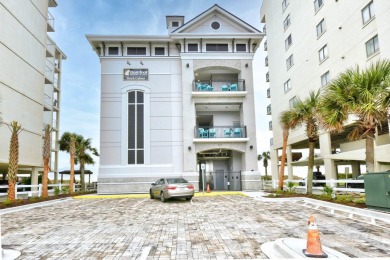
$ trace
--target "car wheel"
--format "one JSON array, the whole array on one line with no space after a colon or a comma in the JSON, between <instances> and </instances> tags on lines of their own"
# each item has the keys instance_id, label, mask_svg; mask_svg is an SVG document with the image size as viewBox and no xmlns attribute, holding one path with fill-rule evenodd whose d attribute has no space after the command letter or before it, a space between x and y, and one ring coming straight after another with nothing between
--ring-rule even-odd
<instances>
[{"instance_id":1,"label":"car wheel","mask_svg":"<svg viewBox=\"0 0 390 260\"><path fill-rule=\"evenodd\" d=\"M162 191L160 195L160 199L162 202L166 202L166 200L164 196L164 194Z\"/></svg>"},{"instance_id":2,"label":"car wheel","mask_svg":"<svg viewBox=\"0 0 390 260\"><path fill-rule=\"evenodd\" d=\"M347 188L352 188L352 186L353 185L349 184L348 183Z\"/></svg>"},{"instance_id":3,"label":"car wheel","mask_svg":"<svg viewBox=\"0 0 390 260\"><path fill-rule=\"evenodd\" d=\"M154 199L154 197L151 189L150 191L150 199Z\"/></svg>"},{"instance_id":4,"label":"car wheel","mask_svg":"<svg viewBox=\"0 0 390 260\"><path fill-rule=\"evenodd\" d=\"M191 197L187 197L186 200L191 200L193 198Z\"/></svg>"}]
</instances>

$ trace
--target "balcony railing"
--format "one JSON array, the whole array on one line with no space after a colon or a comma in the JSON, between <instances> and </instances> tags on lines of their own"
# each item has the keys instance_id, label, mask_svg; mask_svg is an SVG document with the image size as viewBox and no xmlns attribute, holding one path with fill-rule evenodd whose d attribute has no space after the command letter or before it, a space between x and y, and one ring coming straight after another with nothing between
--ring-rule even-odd
<instances>
[{"instance_id":1,"label":"balcony railing","mask_svg":"<svg viewBox=\"0 0 390 260\"><path fill-rule=\"evenodd\" d=\"M200 126L196 126L195 129L195 138L209 138L207 139L216 138L246 138L247 136L246 130L246 126L238 126L240 127L232 126L215 126L209 127L211 126L204 127Z\"/></svg>"},{"instance_id":2,"label":"balcony railing","mask_svg":"<svg viewBox=\"0 0 390 260\"><path fill-rule=\"evenodd\" d=\"M215 80L197 81L193 80L193 91L198 92L219 92L240 91L244 91L246 90L245 85L245 80L241 79L236 80L238 81L219 81Z\"/></svg>"},{"instance_id":3,"label":"balcony railing","mask_svg":"<svg viewBox=\"0 0 390 260\"><path fill-rule=\"evenodd\" d=\"M267 91L267 98L270 98L271 96L270 88L268 88Z\"/></svg>"},{"instance_id":4,"label":"balcony railing","mask_svg":"<svg viewBox=\"0 0 390 260\"><path fill-rule=\"evenodd\" d=\"M271 115L271 104L267 106L267 115Z\"/></svg>"},{"instance_id":5,"label":"balcony railing","mask_svg":"<svg viewBox=\"0 0 390 260\"><path fill-rule=\"evenodd\" d=\"M272 121L270 121L269 124L269 130L272 131L273 130L272 125Z\"/></svg>"},{"instance_id":6,"label":"balcony railing","mask_svg":"<svg viewBox=\"0 0 390 260\"><path fill-rule=\"evenodd\" d=\"M55 51L55 45L52 40L48 37L47 39L46 48L46 57L54 57Z\"/></svg>"},{"instance_id":7,"label":"balcony railing","mask_svg":"<svg viewBox=\"0 0 390 260\"><path fill-rule=\"evenodd\" d=\"M266 82L269 82L269 72L267 72L266 75Z\"/></svg>"},{"instance_id":8,"label":"balcony railing","mask_svg":"<svg viewBox=\"0 0 390 260\"><path fill-rule=\"evenodd\" d=\"M54 32L54 17L50 14L52 13L48 12L47 21L47 31L50 32Z\"/></svg>"}]
</instances>

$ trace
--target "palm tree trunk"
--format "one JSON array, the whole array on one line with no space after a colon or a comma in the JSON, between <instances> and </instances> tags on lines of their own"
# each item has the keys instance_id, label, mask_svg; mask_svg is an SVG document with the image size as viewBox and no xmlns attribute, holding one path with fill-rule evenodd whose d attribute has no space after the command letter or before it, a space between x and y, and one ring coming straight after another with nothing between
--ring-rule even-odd
<instances>
[{"instance_id":1,"label":"palm tree trunk","mask_svg":"<svg viewBox=\"0 0 390 260\"><path fill-rule=\"evenodd\" d=\"M284 173L286 158L286 154L287 144L289 133L289 131L287 130L283 130L283 140L282 153L280 170L279 177L279 185L278 185L280 190L283 190L284 177Z\"/></svg>"},{"instance_id":2,"label":"palm tree trunk","mask_svg":"<svg viewBox=\"0 0 390 260\"><path fill-rule=\"evenodd\" d=\"M265 165L265 175L267 178L267 167Z\"/></svg>"},{"instance_id":3,"label":"palm tree trunk","mask_svg":"<svg viewBox=\"0 0 390 260\"><path fill-rule=\"evenodd\" d=\"M69 188L69 192L70 194L73 193L74 179L74 162L75 160L74 155L71 155L70 158L70 175Z\"/></svg>"},{"instance_id":4,"label":"palm tree trunk","mask_svg":"<svg viewBox=\"0 0 390 260\"><path fill-rule=\"evenodd\" d=\"M21 126L15 121L13 121L10 125L11 132L12 132L11 136L10 145L9 155L8 174L8 200L13 201L15 200L15 186L17 177L18 169L19 150L19 146L18 135L21 130Z\"/></svg>"},{"instance_id":5,"label":"palm tree trunk","mask_svg":"<svg viewBox=\"0 0 390 260\"><path fill-rule=\"evenodd\" d=\"M44 158L44 169L42 179L42 197L44 198L48 197L48 181L49 163L49 158Z\"/></svg>"},{"instance_id":6,"label":"palm tree trunk","mask_svg":"<svg viewBox=\"0 0 390 260\"><path fill-rule=\"evenodd\" d=\"M374 131L370 131L367 135L366 140L366 164L367 172L375 172L375 163L374 158L375 154L374 149L374 141L375 135Z\"/></svg>"},{"instance_id":7,"label":"palm tree trunk","mask_svg":"<svg viewBox=\"0 0 390 260\"><path fill-rule=\"evenodd\" d=\"M313 178L314 157L314 155L315 141L309 141L309 154L308 167L307 186L307 194L311 195L312 194Z\"/></svg>"},{"instance_id":8,"label":"palm tree trunk","mask_svg":"<svg viewBox=\"0 0 390 260\"><path fill-rule=\"evenodd\" d=\"M84 170L85 166L83 165L85 164L83 160L81 160L80 163L80 167L81 173L80 177L81 187L81 191L85 191L85 185Z\"/></svg>"}]
</instances>

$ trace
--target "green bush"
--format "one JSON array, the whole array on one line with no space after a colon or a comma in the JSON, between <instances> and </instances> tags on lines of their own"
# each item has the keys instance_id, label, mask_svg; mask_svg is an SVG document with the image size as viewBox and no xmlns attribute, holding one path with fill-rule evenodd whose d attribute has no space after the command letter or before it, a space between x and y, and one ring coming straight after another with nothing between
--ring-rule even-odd
<instances>
[{"instance_id":1,"label":"green bush","mask_svg":"<svg viewBox=\"0 0 390 260\"><path fill-rule=\"evenodd\" d=\"M10 206L11 202L9 199L7 199L3 202L4 204L4 205L8 206L9 204Z\"/></svg>"},{"instance_id":2,"label":"green bush","mask_svg":"<svg viewBox=\"0 0 390 260\"><path fill-rule=\"evenodd\" d=\"M327 185L323 187L323 193L329 196L331 196L334 190L333 187L331 187Z\"/></svg>"},{"instance_id":3,"label":"green bush","mask_svg":"<svg viewBox=\"0 0 390 260\"><path fill-rule=\"evenodd\" d=\"M59 195L60 193L60 189L57 187L54 188L54 193L55 195Z\"/></svg>"},{"instance_id":4,"label":"green bush","mask_svg":"<svg viewBox=\"0 0 390 260\"><path fill-rule=\"evenodd\" d=\"M288 193L292 193L295 192L295 184L296 183L289 181L287 184Z\"/></svg>"}]
</instances>

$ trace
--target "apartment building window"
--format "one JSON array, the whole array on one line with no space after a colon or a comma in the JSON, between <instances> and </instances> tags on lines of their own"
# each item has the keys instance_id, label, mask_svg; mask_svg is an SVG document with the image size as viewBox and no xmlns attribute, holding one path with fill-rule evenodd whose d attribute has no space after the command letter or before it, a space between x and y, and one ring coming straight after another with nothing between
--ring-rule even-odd
<instances>
[{"instance_id":1,"label":"apartment building window","mask_svg":"<svg viewBox=\"0 0 390 260\"><path fill-rule=\"evenodd\" d=\"M292 42L292 38L291 34L290 34L285 41L285 50L286 50L291 46Z\"/></svg>"},{"instance_id":2,"label":"apartment building window","mask_svg":"<svg viewBox=\"0 0 390 260\"><path fill-rule=\"evenodd\" d=\"M127 55L146 55L146 47L127 47Z\"/></svg>"},{"instance_id":3,"label":"apartment building window","mask_svg":"<svg viewBox=\"0 0 390 260\"><path fill-rule=\"evenodd\" d=\"M293 108L297 102L298 100L295 95L293 98L289 99L289 108Z\"/></svg>"},{"instance_id":4,"label":"apartment building window","mask_svg":"<svg viewBox=\"0 0 390 260\"><path fill-rule=\"evenodd\" d=\"M191 44L188 44L188 51L191 52L198 52L198 44L194 43L196 44L192 43L189 43Z\"/></svg>"},{"instance_id":5,"label":"apartment building window","mask_svg":"<svg viewBox=\"0 0 390 260\"><path fill-rule=\"evenodd\" d=\"M285 19L283 23L284 26L284 30L288 30L287 29L291 23L290 17L290 13Z\"/></svg>"},{"instance_id":6,"label":"apartment building window","mask_svg":"<svg viewBox=\"0 0 390 260\"><path fill-rule=\"evenodd\" d=\"M108 47L108 55L119 55L119 47Z\"/></svg>"},{"instance_id":7,"label":"apartment building window","mask_svg":"<svg viewBox=\"0 0 390 260\"><path fill-rule=\"evenodd\" d=\"M246 52L246 44L236 44L236 51L239 52Z\"/></svg>"},{"instance_id":8,"label":"apartment building window","mask_svg":"<svg viewBox=\"0 0 390 260\"><path fill-rule=\"evenodd\" d=\"M327 72L322 75L321 78L321 86L323 87L329 84L330 82L330 74L328 70Z\"/></svg>"},{"instance_id":9,"label":"apartment building window","mask_svg":"<svg viewBox=\"0 0 390 260\"><path fill-rule=\"evenodd\" d=\"M284 83L284 91L285 93L291 90L292 86L291 88L291 83L290 79L288 80Z\"/></svg>"},{"instance_id":10,"label":"apartment building window","mask_svg":"<svg viewBox=\"0 0 390 260\"><path fill-rule=\"evenodd\" d=\"M314 2L315 12L319 12L318 11L323 5L323 0L315 0Z\"/></svg>"},{"instance_id":11,"label":"apartment building window","mask_svg":"<svg viewBox=\"0 0 390 260\"><path fill-rule=\"evenodd\" d=\"M379 52L379 46L378 35L376 35L368 41L366 43L366 49L367 57L369 57L373 55L378 52Z\"/></svg>"},{"instance_id":12,"label":"apartment building window","mask_svg":"<svg viewBox=\"0 0 390 260\"><path fill-rule=\"evenodd\" d=\"M291 68L294 64L293 55L292 55L286 60L286 64L287 70Z\"/></svg>"},{"instance_id":13,"label":"apartment building window","mask_svg":"<svg viewBox=\"0 0 390 260\"><path fill-rule=\"evenodd\" d=\"M267 39L264 43L264 51L267 51L268 47L267 49Z\"/></svg>"},{"instance_id":14,"label":"apartment building window","mask_svg":"<svg viewBox=\"0 0 390 260\"><path fill-rule=\"evenodd\" d=\"M215 52L227 52L228 50L228 44L206 44L206 51Z\"/></svg>"},{"instance_id":15,"label":"apartment building window","mask_svg":"<svg viewBox=\"0 0 390 260\"><path fill-rule=\"evenodd\" d=\"M144 164L144 92L140 91L129 91L128 94L128 164Z\"/></svg>"},{"instance_id":16,"label":"apartment building window","mask_svg":"<svg viewBox=\"0 0 390 260\"><path fill-rule=\"evenodd\" d=\"M318 25L316 26L317 34L318 39L326 30L326 28L325 19L322 19Z\"/></svg>"},{"instance_id":17,"label":"apartment building window","mask_svg":"<svg viewBox=\"0 0 390 260\"><path fill-rule=\"evenodd\" d=\"M371 19L375 17L375 15L374 4L372 0L370 3L363 8L361 12L362 12L362 16L363 24L364 24L368 23Z\"/></svg>"},{"instance_id":18,"label":"apartment building window","mask_svg":"<svg viewBox=\"0 0 390 260\"><path fill-rule=\"evenodd\" d=\"M163 47L155 47L155 55L165 55L165 48Z\"/></svg>"},{"instance_id":19,"label":"apartment building window","mask_svg":"<svg viewBox=\"0 0 390 260\"><path fill-rule=\"evenodd\" d=\"M324 61L327 57L328 59L328 52L327 45L326 45L320 49L318 53L319 53L319 58L320 62Z\"/></svg>"},{"instance_id":20,"label":"apartment building window","mask_svg":"<svg viewBox=\"0 0 390 260\"><path fill-rule=\"evenodd\" d=\"M288 6L290 1L288 0L283 0L282 3L282 7L283 13L287 7Z\"/></svg>"}]
</instances>

